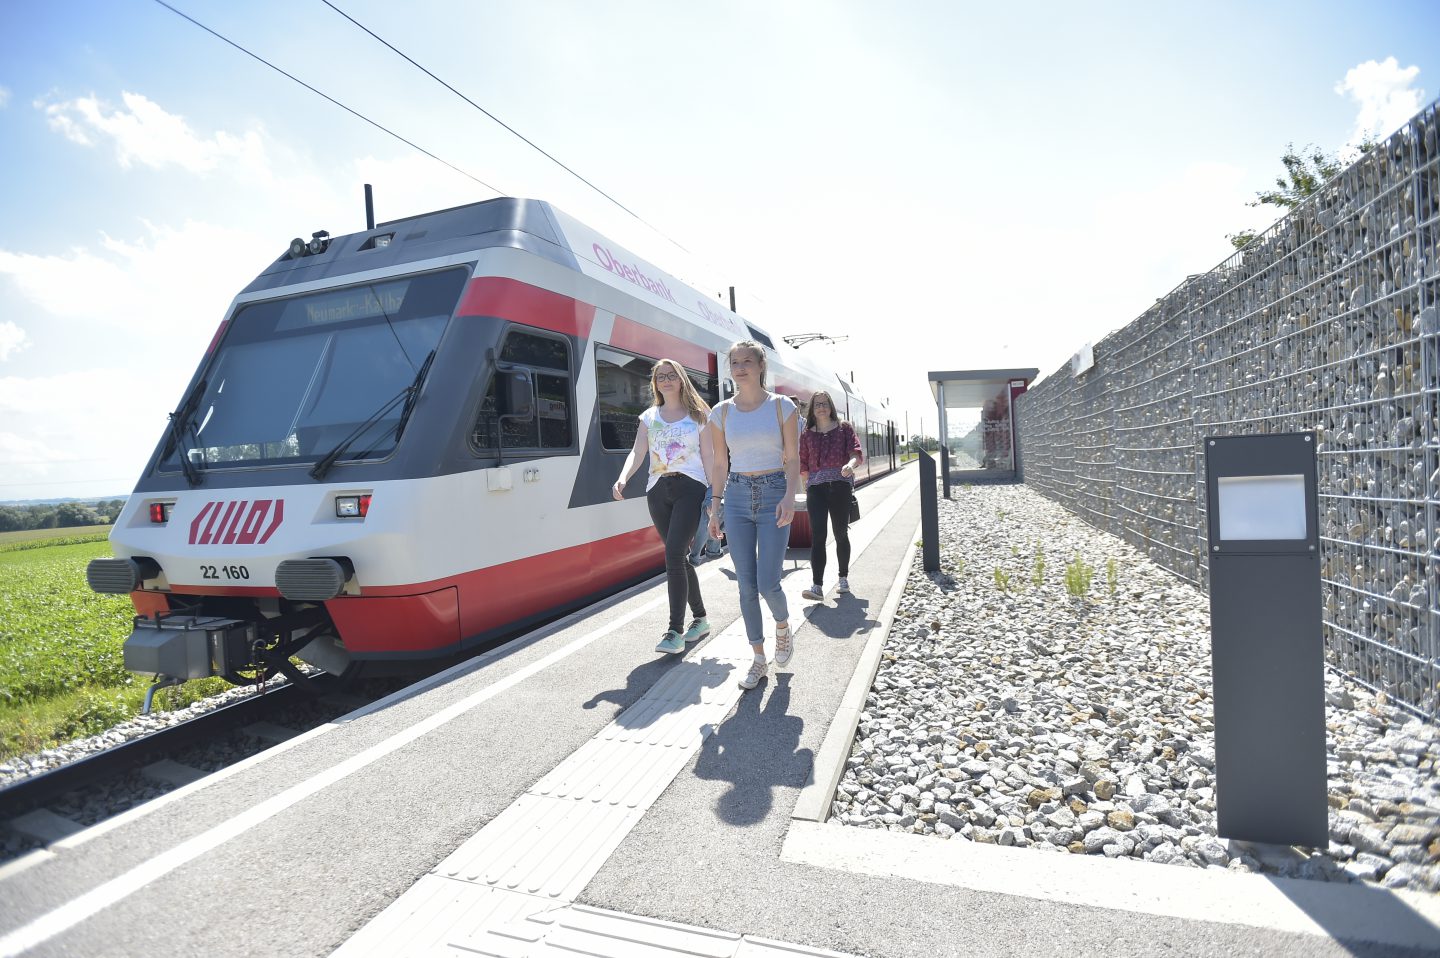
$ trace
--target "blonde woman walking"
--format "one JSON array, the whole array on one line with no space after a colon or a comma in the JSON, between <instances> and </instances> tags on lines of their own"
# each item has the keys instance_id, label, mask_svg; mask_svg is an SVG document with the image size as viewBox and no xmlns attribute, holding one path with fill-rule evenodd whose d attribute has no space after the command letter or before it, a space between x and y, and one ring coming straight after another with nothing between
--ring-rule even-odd
<instances>
[{"instance_id":1,"label":"blonde woman walking","mask_svg":"<svg viewBox=\"0 0 1440 958\"><path fill-rule=\"evenodd\" d=\"M768 672L760 600L764 600L776 622L775 661L779 667L788 664L794 651L786 598L781 587L781 574L799 481L797 426L798 413L790 399L766 390L766 352L757 342L747 340L735 343L728 352L731 377L736 386L736 396L718 403L709 420L716 430L711 479L713 492L709 532L717 539L721 531L721 514L738 582L742 617L754 657L751 667L739 683L742 689L753 689Z\"/></svg>"},{"instance_id":2,"label":"blonde woman walking","mask_svg":"<svg viewBox=\"0 0 1440 958\"><path fill-rule=\"evenodd\" d=\"M848 535L849 509L853 494L854 469L864 460L860 444L852 425L839 419L833 399L828 392L818 391L811 397L806 418L807 429L800 438L800 471L806 487L807 507L812 529L811 568L813 584L801 594L806 600L822 600L824 593L823 582L826 565L827 523L834 529L839 577L836 590L841 593L849 592L848 575L851 549Z\"/></svg>"},{"instance_id":3,"label":"blonde woman walking","mask_svg":"<svg viewBox=\"0 0 1440 958\"><path fill-rule=\"evenodd\" d=\"M635 442L611 491L616 500L624 499L624 486L637 470L647 451L651 460L646 496L652 521L665 546L670 625L655 650L672 654L684 653L687 643L705 638L711 631L689 550L698 524L712 463L713 428L706 422L710 411L677 361L662 358L652 367L651 384L654 405L641 414ZM690 625L682 633L683 619L687 602L693 615Z\"/></svg>"}]
</instances>

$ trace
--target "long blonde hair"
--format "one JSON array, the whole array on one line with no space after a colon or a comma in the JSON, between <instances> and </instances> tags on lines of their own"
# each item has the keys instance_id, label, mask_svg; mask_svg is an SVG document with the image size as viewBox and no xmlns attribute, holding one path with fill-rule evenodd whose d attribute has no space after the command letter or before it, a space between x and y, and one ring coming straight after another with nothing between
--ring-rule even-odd
<instances>
[{"instance_id":1,"label":"long blonde hair","mask_svg":"<svg viewBox=\"0 0 1440 958\"><path fill-rule=\"evenodd\" d=\"M710 408L700 396L682 366L676 360L661 358L652 367L650 382L655 408L663 407L665 400L656 383L655 375L664 366L668 366L670 371L679 376L680 394L681 401L691 418L702 426L708 419Z\"/></svg>"}]
</instances>

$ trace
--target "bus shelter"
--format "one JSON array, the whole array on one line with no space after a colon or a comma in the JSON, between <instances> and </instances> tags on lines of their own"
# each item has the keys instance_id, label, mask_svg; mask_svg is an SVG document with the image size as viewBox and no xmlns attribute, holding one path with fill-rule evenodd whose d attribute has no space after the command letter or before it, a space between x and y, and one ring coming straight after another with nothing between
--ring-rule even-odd
<instances>
[{"instance_id":1,"label":"bus shelter","mask_svg":"<svg viewBox=\"0 0 1440 958\"><path fill-rule=\"evenodd\" d=\"M929 385L937 406L940 439L948 455L951 482L990 478L1015 479L1018 469L1018 444L1012 412L1014 398L1025 392L1038 374L1038 368L945 371L928 372Z\"/></svg>"}]
</instances>

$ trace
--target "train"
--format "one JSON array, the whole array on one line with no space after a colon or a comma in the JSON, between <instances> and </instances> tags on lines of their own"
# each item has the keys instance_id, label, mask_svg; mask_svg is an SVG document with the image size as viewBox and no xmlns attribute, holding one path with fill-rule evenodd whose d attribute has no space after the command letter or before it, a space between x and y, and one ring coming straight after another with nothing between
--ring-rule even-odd
<instances>
[{"instance_id":1,"label":"train","mask_svg":"<svg viewBox=\"0 0 1440 958\"><path fill-rule=\"evenodd\" d=\"M110 535L112 557L92 560L86 581L97 593L130 594L136 615L122 652L127 670L155 676L154 689L212 675L240 684L281 673L304 680L292 657L336 675L368 662L438 660L613 592L664 568L663 549L643 502L646 468L639 469L618 502L610 494L649 398L648 373L655 358L678 359L710 404L732 393L724 362L731 342L751 339L765 346L773 389L803 403L815 390L828 390L867 446L859 482L896 468L896 426L846 378L792 349L780 349L769 332L541 200L505 197L368 226L364 232L298 238L232 301Z\"/></svg>"}]
</instances>

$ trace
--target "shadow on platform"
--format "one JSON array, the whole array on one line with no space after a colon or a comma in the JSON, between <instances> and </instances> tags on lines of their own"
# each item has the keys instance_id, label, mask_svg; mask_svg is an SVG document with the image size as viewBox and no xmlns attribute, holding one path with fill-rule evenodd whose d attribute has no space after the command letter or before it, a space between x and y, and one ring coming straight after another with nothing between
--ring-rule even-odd
<instances>
[{"instance_id":1,"label":"shadow on platform","mask_svg":"<svg viewBox=\"0 0 1440 958\"><path fill-rule=\"evenodd\" d=\"M791 674L773 672L756 689L745 692L732 716L704 739L693 771L698 778L731 783L716 803L715 810L720 819L729 825L748 826L763 821L773 808L776 787L802 787L809 778L814 760L812 749L798 747L805 720L789 713Z\"/></svg>"},{"instance_id":2,"label":"shadow on platform","mask_svg":"<svg viewBox=\"0 0 1440 958\"><path fill-rule=\"evenodd\" d=\"M594 709L602 702L610 702L616 706L615 715L621 724L625 725L624 712L648 691L655 686L674 668L700 668L699 664L684 657L656 652L655 657L639 664L628 674L625 687L598 691L581 706L585 709ZM699 683L706 687L713 687L723 680L723 676L713 676L706 674Z\"/></svg>"},{"instance_id":3,"label":"shadow on platform","mask_svg":"<svg viewBox=\"0 0 1440 958\"><path fill-rule=\"evenodd\" d=\"M872 600L850 593L835 595L833 604L815 604L806 608L806 617L810 625L828 638L842 640L867 637L870 631L879 625L878 620L868 615Z\"/></svg>"},{"instance_id":4,"label":"shadow on platform","mask_svg":"<svg viewBox=\"0 0 1440 958\"><path fill-rule=\"evenodd\" d=\"M1440 955L1440 928L1387 889L1358 883L1343 884L1299 879L1277 879L1266 875L1279 891L1332 939L1358 958L1389 958L1393 956ZM1413 947L1399 942L1414 942Z\"/></svg>"}]
</instances>

